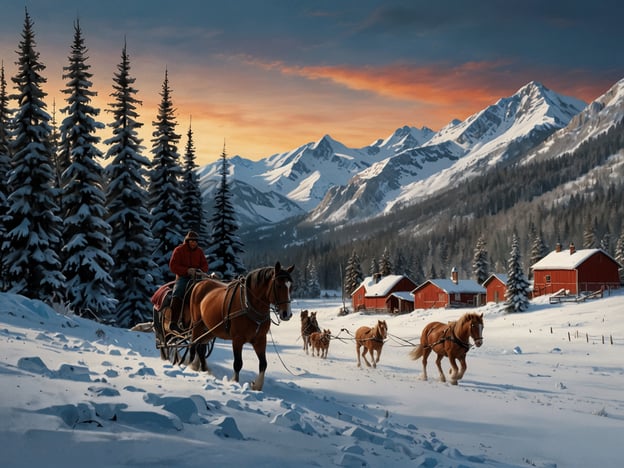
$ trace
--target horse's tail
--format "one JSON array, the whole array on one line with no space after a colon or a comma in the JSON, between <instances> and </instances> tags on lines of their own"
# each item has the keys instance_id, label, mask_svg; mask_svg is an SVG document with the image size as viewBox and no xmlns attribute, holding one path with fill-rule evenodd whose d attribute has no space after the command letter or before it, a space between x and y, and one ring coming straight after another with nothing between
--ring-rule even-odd
<instances>
[{"instance_id":1,"label":"horse's tail","mask_svg":"<svg viewBox=\"0 0 624 468\"><path fill-rule=\"evenodd\" d=\"M423 355L423 346L420 344L414 348L410 351L409 355L412 360L416 360L420 359Z\"/></svg>"}]
</instances>

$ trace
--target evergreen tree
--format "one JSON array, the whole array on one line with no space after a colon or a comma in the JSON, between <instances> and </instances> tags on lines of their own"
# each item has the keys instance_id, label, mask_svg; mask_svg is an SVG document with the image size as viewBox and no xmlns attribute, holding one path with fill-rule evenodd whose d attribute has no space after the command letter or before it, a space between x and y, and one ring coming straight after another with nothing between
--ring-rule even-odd
<instances>
[{"instance_id":1,"label":"evergreen tree","mask_svg":"<svg viewBox=\"0 0 624 468\"><path fill-rule=\"evenodd\" d=\"M530 263L531 267L533 265L546 256L548 252L548 248L544 241L543 234L541 231L538 233L536 233L532 243L531 250ZM531 268L529 275L529 279L531 279L533 275L533 272Z\"/></svg>"},{"instance_id":2,"label":"evergreen tree","mask_svg":"<svg viewBox=\"0 0 624 468\"><path fill-rule=\"evenodd\" d=\"M243 252L243 245L237 234L238 228L235 218L235 214L231 199L231 194L227 178L228 172L228 165L225 144L221 156L222 163L221 170L221 181L216 193L213 215L210 222L212 227L210 246L208 252L210 269L218 273L225 280L230 280L243 273L245 269L241 259Z\"/></svg>"},{"instance_id":3,"label":"evergreen tree","mask_svg":"<svg viewBox=\"0 0 624 468\"><path fill-rule=\"evenodd\" d=\"M483 284L489 276L489 264L488 253L486 247L487 244L484 237L480 236L478 240L474 251L472 268L476 280L478 284Z\"/></svg>"},{"instance_id":4,"label":"evergreen tree","mask_svg":"<svg viewBox=\"0 0 624 468\"><path fill-rule=\"evenodd\" d=\"M616 241L615 254L615 260L623 267L619 269L620 278L620 282L624 285L624 229Z\"/></svg>"},{"instance_id":5,"label":"evergreen tree","mask_svg":"<svg viewBox=\"0 0 624 468\"><path fill-rule=\"evenodd\" d=\"M378 273L379 273L379 266L376 258L372 256L369 268L369 276L373 276Z\"/></svg>"},{"instance_id":6,"label":"evergreen tree","mask_svg":"<svg viewBox=\"0 0 624 468\"><path fill-rule=\"evenodd\" d=\"M344 287L344 291L347 296L351 295L363 281L364 277L359 258L355 250L353 250L348 260L347 266L345 272Z\"/></svg>"},{"instance_id":7,"label":"evergreen tree","mask_svg":"<svg viewBox=\"0 0 624 468\"><path fill-rule=\"evenodd\" d=\"M505 300L505 309L508 313L525 311L529 305L530 285L523 271L522 266L520 250L520 245L517 233L513 232L512 247L509 259L507 272L508 276L506 287Z\"/></svg>"},{"instance_id":8,"label":"evergreen tree","mask_svg":"<svg viewBox=\"0 0 624 468\"><path fill-rule=\"evenodd\" d=\"M600 242L600 248L604 251L610 255L611 255L611 235L609 225L608 227L608 223L605 229L604 234Z\"/></svg>"},{"instance_id":9,"label":"evergreen tree","mask_svg":"<svg viewBox=\"0 0 624 468\"><path fill-rule=\"evenodd\" d=\"M391 263L388 247L385 247L382 256L380 260L379 269L379 273L383 276L387 276L392 274L393 270L392 261Z\"/></svg>"},{"instance_id":10,"label":"evergreen tree","mask_svg":"<svg viewBox=\"0 0 624 468\"><path fill-rule=\"evenodd\" d=\"M45 110L43 85L46 81L42 74L46 67L40 61L36 46L32 20L26 10L22 38L18 47L18 74L12 78L17 94L11 97L19 104L12 123L10 142L11 166L8 185L12 190L8 198L9 210L5 219L6 237L3 244L3 250L7 255L3 258L9 292L44 301L50 304L61 299L65 280L61 270L61 264L58 254L61 238L61 219L58 215L57 192L53 187L54 173L52 167L52 156L49 143L50 135L50 116Z\"/></svg>"},{"instance_id":11,"label":"evergreen tree","mask_svg":"<svg viewBox=\"0 0 624 468\"><path fill-rule=\"evenodd\" d=\"M60 127L61 147L69 149L69 167L62 173L62 195L64 212L63 241L64 274L67 280L67 297L70 307L77 315L108 321L116 305L112 280L109 273L113 264L110 254L110 242L111 228L106 219L104 187L104 170L97 160L103 156L97 145L100 140L96 133L97 129L104 128L103 124L95 120L100 110L90 105L92 98L98 94L92 90L90 67L86 62L86 47L78 19L74 25L74 37L69 58L69 65L64 67L63 79L69 80L63 92L66 96L67 106L61 110L66 115Z\"/></svg>"},{"instance_id":12,"label":"evergreen tree","mask_svg":"<svg viewBox=\"0 0 624 468\"><path fill-rule=\"evenodd\" d=\"M149 207L151 211L152 221L151 231L155 242L154 260L158 266L155 272L155 281L160 282L166 282L174 279L169 269L169 261L174 248L182 242L184 235L183 230L185 224L182 211L182 193L181 184L182 170L180 165L177 145L181 137L175 133L176 124L167 71L160 94L161 98L157 118L153 123L154 128L152 152L154 156L150 174L149 199Z\"/></svg>"},{"instance_id":13,"label":"evergreen tree","mask_svg":"<svg viewBox=\"0 0 624 468\"><path fill-rule=\"evenodd\" d=\"M448 273L449 261L449 246L446 237L443 237L440 243L439 249L440 261L441 268L439 273L441 278L447 278Z\"/></svg>"},{"instance_id":14,"label":"evergreen tree","mask_svg":"<svg viewBox=\"0 0 624 468\"><path fill-rule=\"evenodd\" d=\"M182 188L182 205L184 220L185 232L191 230L201 234L204 229L203 223L204 217L202 196L199 184L199 177L196 171L198 167L196 163L195 150L193 139L193 133L190 124L187 134L187 143L185 149L184 158Z\"/></svg>"},{"instance_id":15,"label":"evergreen tree","mask_svg":"<svg viewBox=\"0 0 624 468\"><path fill-rule=\"evenodd\" d=\"M312 298L320 298L321 292L317 268L313 260L311 258L306 266L307 276L307 297Z\"/></svg>"},{"instance_id":16,"label":"evergreen tree","mask_svg":"<svg viewBox=\"0 0 624 468\"><path fill-rule=\"evenodd\" d=\"M588 249L595 247L596 235L596 228L595 223L592 222L591 217L588 216L588 219L583 232L583 248Z\"/></svg>"},{"instance_id":17,"label":"evergreen tree","mask_svg":"<svg viewBox=\"0 0 624 468\"><path fill-rule=\"evenodd\" d=\"M157 267L151 256L154 241L151 232L151 217L147 207L148 203L147 181L150 164L150 160L141 154L144 149L137 130L144 124L138 122L137 106L141 104L136 97L137 91L134 87L135 79L130 74L130 63L125 43L121 55L121 61L113 78L113 101L110 105L113 121L108 125L112 128L113 136L104 142L108 147L106 158L112 160L106 168L108 183L106 196L109 216L108 221L112 228L111 252L114 262L111 274L118 303L115 322L118 326L127 328L151 318L152 310L149 298L156 288L153 274Z\"/></svg>"},{"instance_id":18,"label":"evergreen tree","mask_svg":"<svg viewBox=\"0 0 624 468\"><path fill-rule=\"evenodd\" d=\"M4 182L0 186L0 291L6 290L6 275L4 262L3 260L6 255L2 247L7 237L5 222L9 207L8 202L8 198L11 192L8 184L9 174L11 167L11 161L9 136L10 128L10 113L5 74L4 64L3 61L0 70L0 180Z\"/></svg>"}]
</instances>

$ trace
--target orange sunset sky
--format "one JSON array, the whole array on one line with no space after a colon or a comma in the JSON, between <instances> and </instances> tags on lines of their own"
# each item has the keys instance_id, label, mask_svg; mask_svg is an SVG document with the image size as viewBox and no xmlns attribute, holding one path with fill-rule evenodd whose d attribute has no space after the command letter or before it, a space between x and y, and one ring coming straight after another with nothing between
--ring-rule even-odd
<instances>
[{"instance_id":1,"label":"orange sunset sky","mask_svg":"<svg viewBox=\"0 0 624 468\"><path fill-rule=\"evenodd\" d=\"M24 3L0 1L0 51L10 94L26 7L33 21L39 56L45 67L48 113L56 106L58 122L64 103L62 75L73 36L73 24L78 18L87 46L97 105L101 111L98 120L108 125L112 119L107 110L114 76L125 39L141 107L144 153L151 157L151 135L166 69L168 73L180 136L179 152L183 152L191 118L198 162L201 166L217 159L225 142L227 154L256 160L315 141L327 134L350 147L363 147L405 125L438 130L454 119L462 119L511 94L530 81L538 81L556 92L591 102L624 76L624 30L619 23L624 16L624 7L617 1L452 1L261 1L160 1L32 0ZM108 130L101 132L102 139L110 137Z\"/></svg>"}]
</instances>

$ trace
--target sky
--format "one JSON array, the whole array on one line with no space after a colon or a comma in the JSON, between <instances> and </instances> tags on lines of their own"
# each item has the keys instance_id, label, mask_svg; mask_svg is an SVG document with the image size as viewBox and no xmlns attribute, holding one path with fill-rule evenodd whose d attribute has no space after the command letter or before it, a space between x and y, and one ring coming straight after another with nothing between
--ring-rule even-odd
<instances>
[{"instance_id":1,"label":"sky","mask_svg":"<svg viewBox=\"0 0 624 468\"><path fill-rule=\"evenodd\" d=\"M0 441L3 466L69 468L252 466L257 467L384 467L489 468L620 467L624 434L624 369L621 356L624 345L624 290L584 303L549 304L547 295L533 300L525 313L506 314L494 303L475 309L418 310L398 316L354 313L339 317L340 298L293 301L293 318L271 326L267 350L268 367L262 392L249 389L257 371L257 360L249 345L245 345L240 383L231 382L232 352L229 342L218 340L208 361L212 374L202 373L161 360L152 333L113 328L67 314L60 314L40 302L0 292ZM432 357L428 362L428 381L421 380L422 363L408 358L427 322L456 320L465 312L484 313L483 346L468 350L466 374L456 387L438 380ZM386 320L389 333L376 368L358 368L353 336L359 326L373 326L378 319ZM304 353L300 336L300 310L316 311L320 327L333 332L326 359Z\"/></svg>"},{"instance_id":2,"label":"sky","mask_svg":"<svg viewBox=\"0 0 624 468\"><path fill-rule=\"evenodd\" d=\"M198 163L216 161L225 146L227 154L255 160L297 148L327 134L350 147L359 149L405 125L439 130L454 119L463 119L513 93L530 81L538 81L554 91L590 102L624 76L624 31L620 26L624 5L616 0L579 0L525 1L397 0L293 1L289 0L216 2L211 0L180 0L174 3L161 0L31 0L24 2L0 0L0 55L8 78L13 77L26 6L33 22L40 59L46 66L48 111L63 108L62 76L73 36L73 23L79 19L89 53L89 60L102 121L107 124L112 82L125 40L141 106L144 146L151 148L151 134L166 70L168 74L183 151L189 125L193 129Z\"/></svg>"}]
</instances>

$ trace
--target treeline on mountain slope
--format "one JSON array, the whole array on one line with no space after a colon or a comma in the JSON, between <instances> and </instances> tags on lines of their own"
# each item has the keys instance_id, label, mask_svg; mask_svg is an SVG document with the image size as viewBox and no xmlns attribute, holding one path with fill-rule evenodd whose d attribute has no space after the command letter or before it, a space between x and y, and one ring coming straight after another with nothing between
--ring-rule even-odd
<instances>
[{"instance_id":1,"label":"treeline on mountain slope","mask_svg":"<svg viewBox=\"0 0 624 468\"><path fill-rule=\"evenodd\" d=\"M389 249L395 261L394 273L405 274L418 283L428 278L448 276L451 267L457 267L461 278L474 278L471 263L472 254L480 236L484 237L489 252L491 272L505 273L514 229L518 232L525 271L529 273L531 248L535 232L542 233L547 249L552 250L557 242L585 247L597 247L606 242L605 249L614 256L615 240L622 236L624 211L624 168L624 122L620 122L609 131L581 144L575 151L550 159L521 164L522 156L454 188L392 213L366 221L342 226L313 226L300 219L291 220L269 228L266 236L241 234L247 247L246 262L251 264L276 254L297 264L306 264L311 257L316 264L322 288L339 289L343 281L340 276L340 266L344 269L354 249L365 266L381 256L385 248ZM593 238L593 243L584 239L589 230ZM404 271L397 270L397 264L404 267Z\"/></svg>"}]
</instances>

